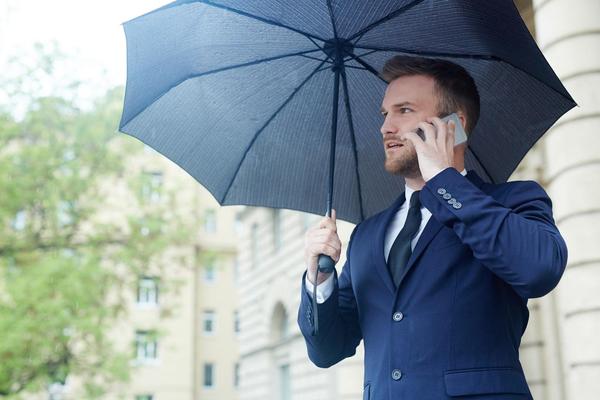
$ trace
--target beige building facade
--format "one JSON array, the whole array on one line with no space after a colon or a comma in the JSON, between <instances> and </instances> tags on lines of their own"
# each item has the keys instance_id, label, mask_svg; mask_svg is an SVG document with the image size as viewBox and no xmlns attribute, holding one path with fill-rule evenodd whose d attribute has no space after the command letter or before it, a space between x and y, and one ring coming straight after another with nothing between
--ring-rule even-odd
<instances>
[{"instance_id":1,"label":"beige building facade","mask_svg":"<svg viewBox=\"0 0 600 400\"><path fill-rule=\"evenodd\" d=\"M157 274L137 277L137 283L129 295L129 317L115 328L115 342L126 348L134 346L136 357L132 364L132 380L108 398L132 400L238 400L239 367L238 338L237 254L236 207L220 207L211 194L177 166L149 149L147 158L141 161L141 167L153 176L155 192L177 190L176 211L192 225L190 245L182 248L170 248L156 264ZM159 276L175 284L163 293ZM163 309L169 309L169 315L161 315Z\"/></svg>"}]
</instances>

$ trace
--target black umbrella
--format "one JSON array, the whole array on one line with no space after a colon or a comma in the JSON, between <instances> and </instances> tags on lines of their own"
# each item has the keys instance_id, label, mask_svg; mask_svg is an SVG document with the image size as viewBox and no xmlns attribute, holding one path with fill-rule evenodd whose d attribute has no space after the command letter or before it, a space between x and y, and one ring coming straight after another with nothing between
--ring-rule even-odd
<instances>
[{"instance_id":1,"label":"black umbrella","mask_svg":"<svg viewBox=\"0 0 600 400\"><path fill-rule=\"evenodd\" d=\"M403 190L404 180L384 171L384 153L379 129L382 121L379 111L386 83L377 75L386 60L399 53L446 59L463 66L474 78L481 97L481 116L470 137L464 163L489 182L505 182L529 149L560 116L576 105L539 50L511 0L478 1L440 0L242 0L176 1L126 23L128 73L126 95L120 130L143 141L182 167L208 189L221 205L241 204L293 209L329 216L334 197L338 218L357 223L387 207Z\"/></svg>"}]
</instances>

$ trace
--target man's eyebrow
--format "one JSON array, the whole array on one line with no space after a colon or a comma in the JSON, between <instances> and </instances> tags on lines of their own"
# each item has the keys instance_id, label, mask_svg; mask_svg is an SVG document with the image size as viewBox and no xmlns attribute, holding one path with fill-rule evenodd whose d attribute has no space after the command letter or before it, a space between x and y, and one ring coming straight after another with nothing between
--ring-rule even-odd
<instances>
[{"instance_id":1,"label":"man's eyebrow","mask_svg":"<svg viewBox=\"0 0 600 400\"><path fill-rule=\"evenodd\" d=\"M411 102L407 101L399 103L398 103L391 106L393 108L401 107L406 105L410 105L414 106L415 104ZM382 113L386 111L385 110L383 106L380 108L380 112Z\"/></svg>"}]
</instances>

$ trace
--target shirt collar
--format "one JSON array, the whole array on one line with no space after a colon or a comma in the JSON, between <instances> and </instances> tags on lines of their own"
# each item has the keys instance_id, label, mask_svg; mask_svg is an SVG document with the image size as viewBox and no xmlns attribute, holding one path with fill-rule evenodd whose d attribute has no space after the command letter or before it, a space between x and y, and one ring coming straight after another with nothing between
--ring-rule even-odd
<instances>
[{"instance_id":1,"label":"shirt collar","mask_svg":"<svg viewBox=\"0 0 600 400\"><path fill-rule=\"evenodd\" d=\"M415 190L411 188L407 185L405 183L405 200L404 204L408 204L412 195ZM460 175L466 176L467 172L466 169L463 169L460 173L462 174Z\"/></svg>"}]
</instances>

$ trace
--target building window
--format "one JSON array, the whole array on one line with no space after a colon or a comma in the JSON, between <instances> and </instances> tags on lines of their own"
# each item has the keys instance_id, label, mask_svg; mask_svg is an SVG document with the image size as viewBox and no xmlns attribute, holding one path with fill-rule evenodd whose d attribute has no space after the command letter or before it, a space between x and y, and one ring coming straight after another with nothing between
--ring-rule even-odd
<instances>
[{"instance_id":1,"label":"building window","mask_svg":"<svg viewBox=\"0 0 600 400\"><path fill-rule=\"evenodd\" d=\"M272 220L273 226L273 244L275 252L277 252L280 250L282 242L281 231L281 209L273 209L273 216Z\"/></svg>"},{"instance_id":2,"label":"building window","mask_svg":"<svg viewBox=\"0 0 600 400\"><path fill-rule=\"evenodd\" d=\"M233 276L234 282L235 284L239 283L239 276L240 270L239 272L240 266L240 264L238 256L236 254L233 259Z\"/></svg>"},{"instance_id":3,"label":"building window","mask_svg":"<svg viewBox=\"0 0 600 400\"><path fill-rule=\"evenodd\" d=\"M240 365L239 363L235 363L234 367L234 371L233 382L235 388L237 388L239 387L240 379Z\"/></svg>"},{"instance_id":4,"label":"building window","mask_svg":"<svg viewBox=\"0 0 600 400\"><path fill-rule=\"evenodd\" d=\"M279 366L279 375L280 391L280 395L279 400L291 400L291 388L290 369L289 364Z\"/></svg>"},{"instance_id":5,"label":"building window","mask_svg":"<svg viewBox=\"0 0 600 400\"><path fill-rule=\"evenodd\" d=\"M154 332L148 331L136 331L136 359L140 361L157 360L157 341Z\"/></svg>"},{"instance_id":6,"label":"building window","mask_svg":"<svg viewBox=\"0 0 600 400\"><path fill-rule=\"evenodd\" d=\"M203 314L203 332L206 334L213 334L216 329L215 324L215 312L212 310L205 310Z\"/></svg>"},{"instance_id":7,"label":"building window","mask_svg":"<svg viewBox=\"0 0 600 400\"><path fill-rule=\"evenodd\" d=\"M16 213L14 218L12 224L13 229L17 231L21 231L25 228L26 224L26 212L23 210L21 210Z\"/></svg>"},{"instance_id":8,"label":"building window","mask_svg":"<svg viewBox=\"0 0 600 400\"><path fill-rule=\"evenodd\" d=\"M141 277L138 282L137 300L137 304L142 305L158 305L158 279L151 277Z\"/></svg>"},{"instance_id":9,"label":"building window","mask_svg":"<svg viewBox=\"0 0 600 400\"><path fill-rule=\"evenodd\" d=\"M212 363L205 363L203 368L204 372L203 381L203 386L206 388L210 388L214 387L214 364Z\"/></svg>"},{"instance_id":10,"label":"building window","mask_svg":"<svg viewBox=\"0 0 600 400\"><path fill-rule=\"evenodd\" d=\"M271 319L271 339L273 343L278 343L288 338L289 332L288 315L285 308L281 302L278 302L275 307Z\"/></svg>"},{"instance_id":11,"label":"building window","mask_svg":"<svg viewBox=\"0 0 600 400\"><path fill-rule=\"evenodd\" d=\"M135 396L135 400L154 400L153 395L148 394L144 394L142 395L137 395Z\"/></svg>"},{"instance_id":12,"label":"building window","mask_svg":"<svg viewBox=\"0 0 600 400\"><path fill-rule=\"evenodd\" d=\"M234 311L234 332L235 334L239 334L240 330L240 320L239 311L235 310L237 311Z\"/></svg>"},{"instance_id":13,"label":"building window","mask_svg":"<svg viewBox=\"0 0 600 400\"><path fill-rule=\"evenodd\" d=\"M258 224L254 223L251 228L251 262L252 268L256 268L258 263L257 252L258 254Z\"/></svg>"},{"instance_id":14,"label":"building window","mask_svg":"<svg viewBox=\"0 0 600 400\"><path fill-rule=\"evenodd\" d=\"M212 258L210 258L205 261L204 272L204 281L207 283L212 283L215 281L216 277L216 273L215 260Z\"/></svg>"},{"instance_id":15,"label":"building window","mask_svg":"<svg viewBox=\"0 0 600 400\"><path fill-rule=\"evenodd\" d=\"M238 235L240 235L243 231L243 224L241 214L242 213L238 212L235 214L234 225L234 232Z\"/></svg>"},{"instance_id":16,"label":"building window","mask_svg":"<svg viewBox=\"0 0 600 400\"><path fill-rule=\"evenodd\" d=\"M142 198L146 201L152 203L158 203L161 198L161 190L163 182L163 176L162 172L156 171L154 172L145 172L143 177L142 194Z\"/></svg>"},{"instance_id":17,"label":"building window","mask_svg":"<svg viewBox=\"0 0 600 400\"><path fill-rule=\"evenodd\" d=\"M214 209L210 209L205 211L204 216L204 228L205 232L210 233L215 233L217 229L216 224L216 212Z\"/></svg>"}]
</instances>

